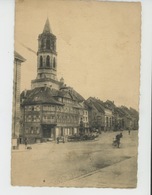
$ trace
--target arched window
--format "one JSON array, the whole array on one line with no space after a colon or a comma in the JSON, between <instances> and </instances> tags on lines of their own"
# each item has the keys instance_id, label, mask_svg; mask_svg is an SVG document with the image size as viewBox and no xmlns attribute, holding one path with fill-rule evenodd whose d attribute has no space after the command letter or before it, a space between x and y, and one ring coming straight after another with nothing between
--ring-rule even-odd
<instances>
[{"instance_id":1,"label":"arched window","mask_svg":"<svg viewBox=\"0 0 152 195\"><path fill-rule=\"evenodd\" d=\"M55 70L56 66L56 61L54 57L53 62L53 67Z\"/></svg>"},{"instance_id":2,"label":"arched window","mask_svg":"<svg viewBox=\"0 0 152 195\"><path fill-rule=\"evenodd\" d=\"M50 49L50 41L51 40L47 39L46 44L46 49Z\"/></svg>"},{"instance_id":3,"label":"arched window","mask_svg":"<svg viewBox=\"0 0 152 195\"><path fill-rule=\"evenodd\" d=\"M47 56L46 61L46 66L49 67L50 67L50 56Z\"/></svg>"},{"instance_id":4,"label":"arched window","mask_svg":"<svg viewBox=\"0 0 152 195\"><path fill-rule=\"evenodd\" d=\"M43 67L43 58L44 57L40 56L40 67Z\"/></svg>"}]
</instances>

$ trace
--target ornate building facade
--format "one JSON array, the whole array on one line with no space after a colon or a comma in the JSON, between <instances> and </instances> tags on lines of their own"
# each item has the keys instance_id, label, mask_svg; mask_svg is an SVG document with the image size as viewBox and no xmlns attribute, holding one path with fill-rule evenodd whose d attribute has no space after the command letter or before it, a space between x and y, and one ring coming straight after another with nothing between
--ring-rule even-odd
<instances>
[{"instance_id":1,"label":"ornate building facade","mask_svg":"<svg viewBox=\"0 0 152 195\"><path fill-rule=\"evenodd\" d=\"M21 103L22 117L21 121L22 125L20 137L27 138L31 140L31 142L41 142L45 140L55 140L58 136L62 136L71 135L79 132L80 119L82 118L85 108L83 105L84 98L79 94L71 87L67 87L64 83L64 79L62 78L58 82L57 75L57 61L56 42L56 38L52 31L50 27L49 21L47 18L42 34L39 35L38 40L37 65L37 75L36 79L31 81L31 90L26 90L21 93ZM88 123L88 118L85 117L86 123Z\"/></svg>"},{"instance_id":2,"label":"ornate building facade","mask_svg":"<svg viewBox=\"0 0 152 195\"><path fill-rule=\"evenodd\" d=\"M58 66L57 61L56 40L56 36L52 32L50 25L49 20L47 19L42 33L38 37L37 67L37 75L35 79L31 81L31 90L26 90L22 92L20 97L21 107L21 117L20 121L21 125L20 132L20 138L28 138L32 144L32 142L42 142L48 140L55 140L59 136L66 136L75 134L80 133L90 133L88 132L98 128L99 132L104 131L126 129L131 129L129 128L138 129L138 113L135 109L130 110L125 107L116 107L114 102L108 100L104 102L96 98L91 97L86 100L78 93L72 88L65 85L63 77L58 81L57 74L57 70Z\"/></svg>"}]
</instances>

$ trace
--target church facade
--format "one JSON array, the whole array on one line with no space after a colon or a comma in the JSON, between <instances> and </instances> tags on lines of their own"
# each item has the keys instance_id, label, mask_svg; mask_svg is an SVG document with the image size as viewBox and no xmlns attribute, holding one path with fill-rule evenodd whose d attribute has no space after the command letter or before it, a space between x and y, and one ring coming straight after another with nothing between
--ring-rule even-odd
<instances>
[{"instance_id":1,"label":"church facade","mask_svg":"<svg viewBox=\"0 0 152 195\"><path fill-rule=\"evenodd\" d=\"M49 20L47 19L42 33L39 35L38 40L37 65L37 75L36 79L31 81L31 90L26 90L21 93L21 111L22 115L21 120L21 125L20 138L27 138L31 140L31 142L41 142L49 139L54 140L59 136L65 136L75 134L79 132L80 121L84 120L85 127L88 127L88 117L86 114L86 109L84 105L84 98L79 94L71 87L67 87L64 83L64 79L62 78L58 82L57 75L57 63L56 40L56 36L52 32L50 27Z\"/></svg>"}]
</instances>

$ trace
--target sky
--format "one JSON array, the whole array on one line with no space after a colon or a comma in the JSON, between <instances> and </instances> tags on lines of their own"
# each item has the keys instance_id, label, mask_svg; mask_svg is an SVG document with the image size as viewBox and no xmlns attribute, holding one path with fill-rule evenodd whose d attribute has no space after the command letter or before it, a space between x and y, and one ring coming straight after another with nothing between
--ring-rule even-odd
<instances>
[{"instance_id":1,"label":"sky","mask_svg":"<svg viewBox=\"0 0 152 195\"><path fill-rule=\"evenodd\" d=\"M46 19L49 18L50 23L53 33L57 38L57 62L58 80L63 77L67 85L72 87L85 98L96 97L104 101L108 99L114 101L117 106L124 105L128 107L132 107L138 110L139 98L140 74L140 55L141 23L140 19L141 13L140 3L123 3L87 1L71 0L73 1L65 0L42 0L44 1L36 0L16 0L15 23L15 50L23 56L27 60L22 64L21 77L21 91L25 89L31 89L31 80L36 79L37 69L37 57L35 53L30 51L23 46L24 45L36 52L38 49L38 35L42 33Z\"/></svg>"}]
</instances>

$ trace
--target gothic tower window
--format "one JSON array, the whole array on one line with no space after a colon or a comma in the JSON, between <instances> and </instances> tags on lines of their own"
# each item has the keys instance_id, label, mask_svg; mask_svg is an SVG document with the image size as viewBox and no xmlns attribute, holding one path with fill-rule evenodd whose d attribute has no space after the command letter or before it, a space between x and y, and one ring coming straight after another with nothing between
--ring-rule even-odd
<instances>
[{"instance_id":1,"label":"gothic tower window","mask_svg":"<svg viewBox=\"0 0 152 195\"><path fill-rule=\"evenodd\" d=\"M47 39L46 44L46 49L50 49L50 41L51 40Z\"/></svg>"},{"instance_id":2,"label":"gothic tower window","mask_svg":"<svg viewBox=\"0 0 152 195\"><path fill-rule=\"evenodd\" d=\"M54 57L53 62L53 67L55 70L56 66L56 61Z\"/></svg>"},{"instance_id":3,"label":"gothic tower window","mask_svg":"<svg viewBox=\"0 0 152 195\"><path fill-rule=\"evenodd\" d=\"M44 66L43 65L43 58L44 57L40 56L40 67Z\"/></svg>"},{"instance_id":4,"label":"gothic tower window","mask_svg":"<svg viewBox=\"0 0 152 195\"><path fill-rule=\"evenodd\" d=\"M46 66L49 67L50 67L50 56L47 56L46 61Z\"/></svg>"},{"instance_id":5,"label":"gothic tower window","mask_svg":"<svg viewBox=\"0 0 152 195\"><path fill-rule=\"evenodd\" d=\"M50 67L52 68L53 63L53 59L51 57L50 62Z\"/></svg>"}]
</instances>

